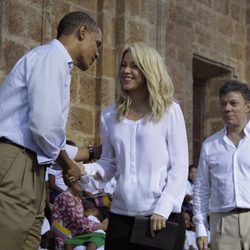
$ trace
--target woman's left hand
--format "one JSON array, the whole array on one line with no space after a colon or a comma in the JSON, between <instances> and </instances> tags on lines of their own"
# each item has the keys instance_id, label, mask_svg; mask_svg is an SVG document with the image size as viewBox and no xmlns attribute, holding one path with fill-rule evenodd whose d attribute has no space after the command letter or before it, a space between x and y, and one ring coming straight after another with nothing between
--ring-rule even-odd
<instances>
[{"instance_id":1,"label":"woman's left hand","mask_svg":"<svg viewBox=\"0 0 250 250\"><path fill-rule=\"evenodd\" d=\"M153 214L150 218L150 229L152 237L156 236L155 235L155 231L161 230L161 229L166 227L166 218L162 216L157 214Z\"/></svg>"}]
</instances>

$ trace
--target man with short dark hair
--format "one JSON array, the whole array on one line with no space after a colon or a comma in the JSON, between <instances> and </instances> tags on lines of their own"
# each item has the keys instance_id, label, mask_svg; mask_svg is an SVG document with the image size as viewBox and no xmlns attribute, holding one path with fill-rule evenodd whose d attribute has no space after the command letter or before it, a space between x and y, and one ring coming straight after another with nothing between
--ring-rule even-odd
<instances>
[{"instance_id":1,"label":"man with short dark hair","mask_svg":"<svg viewBox=\"0 0 250 250\"><path fill-rule=\"evenodd\" d=\"M250 91L247 85L236 80L230 80L221 87L219 93L222 118L225 124L224 128L206 139L203 143L195 182L193 203L194 207L194 215L193 219L196 227L197 243L199 250L207 249L207 236L208 226L207 217L209 212L210 216L211 246L213 250L250 250L250 194L249 190L250 176L250 123L248 120L248 115L250 111Z\"/></svg>"},{"instance_id":2,"label":"man with short dark hair","mask_svg":"<svg viewBox=\"0 0 250 250\"><path fill-rule=\"evenodd\" d=\"M83 12L71 12L60 21L58 28L58 37L49 43L33 49L25 55L17 62L8 76L0 87L0 218L0 248L14 250L18 249L33 250L38 248L40 237L40 229L43 217L44 204L45 200L44 181L45 166L56 161L62 166L64 174L78 178L81 174L78 165L67 153L65 128L68 115L70 90L71 71L74 65L83 71L88 69L98 56L98 48L101 44L102 36L100 29L94 20L87 14Z\"/></svg>"}]
</instances>

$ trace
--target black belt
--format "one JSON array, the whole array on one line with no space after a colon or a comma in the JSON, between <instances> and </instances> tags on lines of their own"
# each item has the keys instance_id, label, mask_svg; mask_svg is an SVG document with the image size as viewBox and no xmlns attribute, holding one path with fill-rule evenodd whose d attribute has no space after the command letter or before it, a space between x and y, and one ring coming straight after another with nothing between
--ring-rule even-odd
<instances>
[{"instance_id":1,"label":"black belt","mask_svg":"<svg viewBox=\"0 0 250 250\"><path fill-rule=\"evenodd\" d=\"M15 143L8 139L4 137L0 137L0 142L2 143L9 144L24 150L24 151L28 153L34 157L36 158L36 156L37 156L35 152L21 145Z\"/></svg>"},{"instance_id":2,"label":"black belt","mask_svg":"<svg viewBox=\"0 0 250 250\"><path fill-rule=\"evenodd\" d=\"M229 212L236 213L243 213L250 212L250 208L236 208L234 209L229 211Z\"/></svg>"}]
</instances>

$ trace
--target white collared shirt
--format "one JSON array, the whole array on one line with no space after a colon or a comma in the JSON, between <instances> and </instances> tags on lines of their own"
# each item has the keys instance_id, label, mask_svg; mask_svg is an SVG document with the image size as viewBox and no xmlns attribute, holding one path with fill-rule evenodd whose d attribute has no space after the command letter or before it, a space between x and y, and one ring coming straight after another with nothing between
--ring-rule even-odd
<instances>
[{"instance_id":1,"label":"white collared shirt","mask_svg":"<svg viewBox=\"0 0 250 250\"><path fill-rule=\"evenodd\" d=\"M22 57L15 65L10 73L0 87L0 137L5 137L14 142L32 150L37 153L38 163L45 164L54 161L58 156L61 149L64 149L65 143L65 127L68 114L71 76L70 72L73 66L73 62L69 54L63 45L58 40L54 39L50 43L35 48Z\"/></svg>"},{"instance_id":2,"label":"white collared shirt","mask_svg":"<svg viewBox=\"0 0 250 250\"><path fill-rule=\"evenodd\" d=\"M249 190L250 180L250 123L249 121L244 130L245 136L240 141L238 146L236 147L230 139L226 135L226 128L223 129L206 139L202 145L201 154L198 167L197 172L194 190L193 204L194 206L194 215L193 219L196 226L197 236L206 236L207 224L207 212L227 212L237 207L242 208L250 208L250 194Z\"/></svg>"},{"instance_id":3,"label":"white collared shirt","mask_svg":"<svg viewBox=\"0 0 250 250\"><path fill-rule=\"evenodd\" d=\"M119 121L115 119L116 111L114 106L110 106L103 111L101 115L101 125L103 148L101 159L94 163L85 165L87 173L92 174L96 169L105 181L109 181L115 175L117 182L113 195L111 211L117 214L132 216L141 215L148 215L156 213L168 218L171 212L180 212L182 203L186 190L186 184L188 172L188 155L187 138L184 119L179 105L174 102L159 122L147 122L143 119L136 121L125 119Z\"/></svg>"}]
</instances>

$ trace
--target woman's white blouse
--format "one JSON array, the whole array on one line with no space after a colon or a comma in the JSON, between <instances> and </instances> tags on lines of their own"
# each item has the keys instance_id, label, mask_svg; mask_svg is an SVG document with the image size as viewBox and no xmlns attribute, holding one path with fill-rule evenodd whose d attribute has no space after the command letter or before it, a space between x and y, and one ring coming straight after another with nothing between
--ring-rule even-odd
<instances>
[{"instance_id":1,"label":"woman's white blouse","mask_svg":"<svg viewBox=\"0 0 250 250\"><path fill-rule=\"evenodd\" d=\"M89 164L85 164L86 173L90 175L97 171L102 177L104 181L108 181L115 175L117 183L113 196L111 211L116 214L132 216L141 215L148 215L155 213L168 218L171 212L180 212L182 203L186 190L186 186L188 171L188 153L187 138L184 119L180 106L174 102L160 121L156 123L151 121L146 123L144 119L135 121L124 119L120 121L115 119L116 111L114 105L108 107L101 112L101 126L103 149L101 159L94 163ZM88 182L84 187L87 188Z\"/></svg>"}]
</instances>

